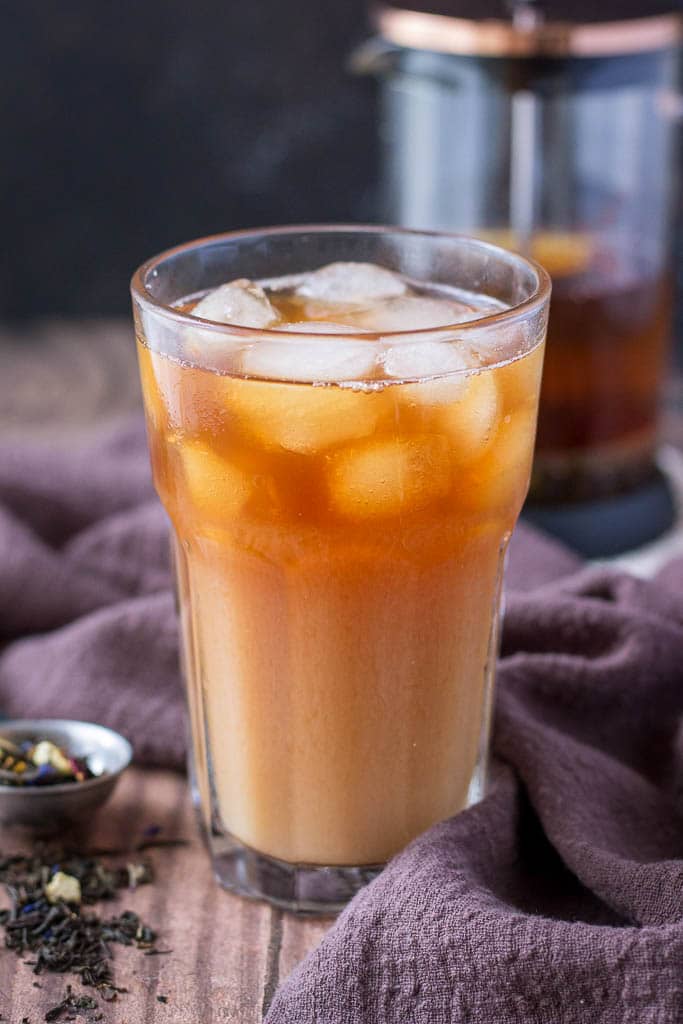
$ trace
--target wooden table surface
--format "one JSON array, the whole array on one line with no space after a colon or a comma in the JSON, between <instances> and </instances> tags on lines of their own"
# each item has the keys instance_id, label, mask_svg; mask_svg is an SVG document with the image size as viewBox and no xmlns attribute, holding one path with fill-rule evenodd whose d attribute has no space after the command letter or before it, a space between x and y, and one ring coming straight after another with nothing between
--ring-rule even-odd
<instances>
[{"instance_id":1,"label":"wooden table surface","mask_svg":"<svg viewBox=\"0 0 683 1024\"><path fill-rule=\"evenodd\" d=\"M107 917L128 908L139 914L158 934L158 948L173 950L167 955L145 956L138 950L114 945L114 981L129 990L112 1003L99 1002L104 1024L250 1024L261 1021L279 981L320 941L333 919L303 919L233 895L221 889L213 879L209 859L199 835L185 779L171 772L131 769L124 775L111 802L97 815L90 830L78 837L79 848L119 848L127 843L134 845L148 826L161 826L163 837L190 840L186 846L152 849L148 855L156 870L156 882L131 892L123 890L120 899L97 906ZM46 1011L61 1000L68 981L80 992L78 980L67 976L43 974L38 976L10 950L0 949L0 1019L5 1024L20 1024L26 1017L31 1024L42 1022ZM0 844L3 853L28 848L24 837L4 831ZM91 988L81 991L98 996ZM94 1011L83 1017L91 1021Z\"/></svg>"}]
</instances>

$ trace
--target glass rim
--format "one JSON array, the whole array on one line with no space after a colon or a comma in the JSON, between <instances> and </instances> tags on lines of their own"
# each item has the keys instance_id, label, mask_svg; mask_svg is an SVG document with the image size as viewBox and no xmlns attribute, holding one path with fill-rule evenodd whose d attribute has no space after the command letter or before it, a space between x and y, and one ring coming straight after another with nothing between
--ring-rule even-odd
<instances>
[{"instance_id":1,"label":"glass rim","mask_svg":"<svg viewBox=\"0 0 683 1024\"><path fill-rule=\"evenodd\" d=\"M532 315L549 300L552 285L549 274L537 261L479 238L460 233L384 225L342 223L338 224L303 224L244 229L204 236L164 250L142 263L133 274L130 285L133 300L148 311L180 324L214 332L218 335L247 338L265 337L285 343L289 340L312 339L311 332L252 327L196 317L160 301L151 294L147 286L147 277L167 260L183 253L222 243L273 236L288 236L308 234L352 234L399 235L450 241L495 256L511 266L516 265L530 269L535 276L535 287L526 299L490 314L451 324L413 329L378 331L359 330L352 332L325 332L325 339L350 342L361 338L368 341L417 336L423 338L455 331L473 331L499 324L515 323Z\"/></svg>"}]
</instances>

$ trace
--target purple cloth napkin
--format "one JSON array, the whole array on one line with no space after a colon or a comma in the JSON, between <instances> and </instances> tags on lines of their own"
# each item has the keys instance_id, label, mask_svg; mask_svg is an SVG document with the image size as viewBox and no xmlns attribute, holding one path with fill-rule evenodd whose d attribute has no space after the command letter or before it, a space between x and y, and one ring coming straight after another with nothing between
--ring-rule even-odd
<instances>
[{"instance_id":1,"label":"purple cloth napkin","mask_svg":"<svg viewBox=\"0 0 683 1024\"><path fill-rule=\"evenodd\" d=\"M99 722L121 731L132 741L137 761L179 768L184 764L184 705L178 670L177 632L169 568L168 525L152 489L143 423L138 419L90 445L3 445L0 449L0 645L0 713L10 717L70 717Z\"/></svg>"},{"instance_id":2,"label":"purple cloth napkin","mask_svg":"<svg viewBox=\"0 0 683 1024\"><path fill-rule=\"evenodd\" d=\"M355 899L317 950L283 984L269 1012L269 1024L461 1024L670 1024L683 1020L683 566L671 565L650 584L603 571L585 570L566 549L522 527L513 541L494 742L495 760L491 793L481 804L422 835ZM0 712L14 716L73 716L107 723L130 736L140 762L180 767L184 756L183 701L177 666L177 638L169 569L166 519L151 489L143 429L138 421L89 446L1 446L0 467Z\"/></svg>"}]
</instances>

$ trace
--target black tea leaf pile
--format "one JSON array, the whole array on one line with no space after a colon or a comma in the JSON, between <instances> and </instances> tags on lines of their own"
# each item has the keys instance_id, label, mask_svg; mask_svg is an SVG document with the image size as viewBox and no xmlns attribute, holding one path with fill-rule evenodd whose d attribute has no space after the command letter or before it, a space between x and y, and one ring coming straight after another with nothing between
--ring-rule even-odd
<instances>
[{"instance_id":1,"label":"black tea leaf pile","mask_svg":"<svg viewBox=\"0 0 683 1024\"><path fill-rule=\"evenodd\" d=\"M77 976L84 986L94 986L103 1001L112 1001L125 989L115 986L112 965L114 944L133 946L146 953L155 953L156 933L132 911L128 910L111 917L105 917L88 909L94 904L112 899L122 891L153 882L153 870L149 861L129 861L122 865L109 866L101 856L38 848L33 853L4 856L0 854L0 883L4 884L10 903L9 908L0 911L0 925L4 930L6 947L22 957L28 953L34 973L52 972ZM90 996L74 994L69 985L61 1002L47 1012L46 1021L73 1019L75 1013L96 1009L97 1001Z\"/></svg>"}]
</instances>

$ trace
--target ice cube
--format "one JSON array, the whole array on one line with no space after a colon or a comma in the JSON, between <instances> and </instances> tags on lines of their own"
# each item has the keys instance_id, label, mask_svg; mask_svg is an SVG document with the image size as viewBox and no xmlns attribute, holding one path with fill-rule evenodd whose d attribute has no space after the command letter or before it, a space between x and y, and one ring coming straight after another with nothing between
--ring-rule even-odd
<instances>
[{"instance_id":1,"label":"ice cube","mask_svg":"<svg viewBox=\"0 0 683 1024\"><path fill-rule=\"evenodd\" d=\"M146 414L154 429L172 431L180 430L184 432L196 426L197 413L204 411L195 395L199 378L206 376L200 371L190 369L161 353L152 351L142 345L138 349Z\"/></svg>"},{"instance_id":2,"label":"ice cube","mask_svg":"<svg viewBox=\"0 0 683 1024\"><path fill-rule=\"evenodd\" d=\"M239 513L249 498L251 489L248 475L241 469L210 448L204 445L185 443L180 448L180 455L185 483L191 503L200 515L217 524Z\"/></svg>"},{"instance_id":3,"label":"ice cube","mask_svg":"<svg viewBox=\"0 0 683 1024\"><path fill-rule=\"evenodd\" d=\"M310 384L280 383L248 379L244 380L233 379L230 383L229 409L238 419L243 430L268 450L285 450L299 454L312 454L372 433L383 410L382 396L371 392L358 392L331 386L314 386Z\"/></svg>"},{"instance_id":4,"label":"ice cube","mask_svg":"<svg viewBox=\"0 0 683 1024\"><path fill-rule=\"evenodd\" d=\"M541 381L543 362L543 346L539 345L525 356L514 360L496 370L500 390L506 410L510 411L523 406L535 410Z\"/></svg>"},{"instance_id":5,"label":"ice cube","mask_svg":"<svg viewBox=\"0 0 683 1024\"><path fill-rule=\"evenodd\" d=\"M405 295L380 302L369 308L344 317L351 323L375 332L408 331L443 327L461 323L471 320L475 317L475 311L469 306L451 299L412 295Z\"/></svg>"},{"instance_id":6,"label":"ice cube","mask_svg":"<svg viewBox=\"0 0 683 1024\"><path fill-rule=\"evenodd\" d=\"M291 322L277 326L275 329L279 331L295 333L316 334L343 334L366 333L355 326L349 324L326 320L307 320L303 321Z\"/></svg>"},{"instance_id":7,"label":"ice cube","mask_svg":"<svg viewBox=\"0 0 683 1024\"><path fill-rule=\"evenodd\" d=\"M469 332L468 339L473 350L477 352L483 362L491 364L516 357L529 349L529 342L524 324L508 324L494 323L487 327L474 328Z\"/></svg>"},{"instance_id":8,"label":"ice cube","mask_svg":"<svg viewBox=\"0 0 683 1024\"><path fill-rule=\"evenodd\" d=\"M186 437L198 435L208 430L219 432L225 429L230 419L224 392L229 378L186 365L139 345L138 350L146 413L148 419L155 430L163 429Z\"/></svg>"},{"instance_id":9,"label":"ice cube","mask_svg":"<svg viewBox=\"0 0 683 1024\"><path fill-rule=\"evenodd\" d=\"M335 511L346 518L357 520L386 518L416 511L448 493L451 483L448 440L442 436L417 435L408 439L372 440L340 452L331 460L328 472L329 500Z\"/></svg>"},{"instance_id":10,"label":"ice cube","mask_svg":"<svg viewBox=\"0 0 683 1024\"><path fill-rule=\"evenodd\" d=\"M205 296L192 311L192 315L200 319L208 319L231 325L254 328L268 328L278 323L278 316L262 287L246 279L239 279L219 287ZM219 372L236 372L244 336L237 333L231 336L222 331L194 327L183 330L183 358L191 362Z\"/></svg>"},{"instance_id":11,"label":"ice cube","mask_svg":"<svg viewBox=\"0 0 683 1024\"><path fill-rule=\"evenodd\" d=\"M442 341L397 341L389 349L383 359L385 375L400 380L419 380L418 384L405 384L397 391L400 400L429 405L438 405L453 402L464 394L470 384L470 375L466 372L479 364L465 343L445 337Z\"/></svg>"},{"instance_id":12,"label":"ice cube","mask_svg":"<svg viewBox=\"0 0 683 1024\"><path fill-rule=\"evenodd\" d=\"M271 304L264 290L257 284L247 279L239 279L232 282L227 283L208 293L192 310L192 315L204 319L240 326L255 328L266 328L278 321L278 316Z\"/></svg>"},{"instance_id":13,"label":"ice cube","mask_svg":"<svg viewBox=\"0 0 683 1024\"><path fill-rule=\"evenodd\" d=\"M473 364L471 353L464 345L457 345L444 338L443 342L434 340L398 342L391 346L384 357L383 362L386 375L392 378L406 380L422 380L428 378L439 377L472 368Z\"/></svg>"},{"instance_id":14,"label":"ice cube","mask_svg":"<svg viewBox=\"0 0 683 1024\"><path fill-rule=\"evenodd\" d=\"M441 427L452 439L454 446L454 455L460 465L466 465L476 460L492 442L499 421L500 401L494 371L483 370L466 376L467 386L464 392L455 399L439 407L438 421Z\"/></svg>"},{"instance_id":15,"label":"ice cube","mask_svg":"<svg viewBox=\"0 0 683 1024\"><path fill-rule=\"evenodd\" d=\"M478 513L485 512L489 515L502 515L512 524L519 513L528 488L534 445L536 420L534 412L521 411L516 415L506 415L501 419L497 432L481 460L469 470L463 485L462 501Z\"/></svg>"},{"instance_id":16,"label":"ice cube","mask_svg":"<svg viewBox=\"0 0 683 1024\"><path fill-rule=\"evenodd\" d=\"M311 340L290 339L257 341L242 354L241 371L250 376L268 379L305 382L338 382L361 381L374 374L376 362L376 347L369 342L319 337ZM355 329L333 324L315 324L307 321L305 324L287 325L287 330L299 330L303 333L348 333Z\"/></svg>"},{"instance_id":17,"label":"ice cube","mask_svg":"<svg viewBox=\"0 0 683 1024\"><path fill-rule=\"evenodd\" d=\"M358 262L334 262L305 275L304 279L297 289L297 294L308 298L336 303L359 303L402 295L406 290L406 285L400 276L393 272L375 264Z\"/></svg>"},{"instance_id":18,"label":"ice cube","mask_svg":"<svg viewBox=\"0 0 683 1024\"><path fill-rule=\"evenodd\" d=\"M146 415L151 427L156 431L162 430L166 426L167 420L167 414L162 393L157 380L158 370L155 364L155 354L143 343L139 343L137 347L140 374ZM163 357L156 356L157 360Z\"/></svg>"}]
</instances>

